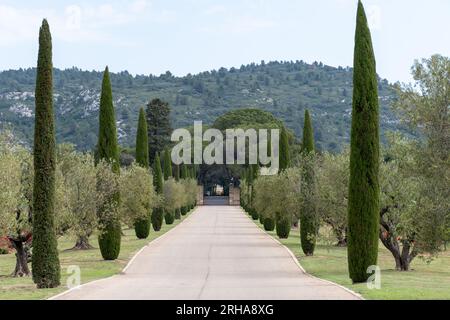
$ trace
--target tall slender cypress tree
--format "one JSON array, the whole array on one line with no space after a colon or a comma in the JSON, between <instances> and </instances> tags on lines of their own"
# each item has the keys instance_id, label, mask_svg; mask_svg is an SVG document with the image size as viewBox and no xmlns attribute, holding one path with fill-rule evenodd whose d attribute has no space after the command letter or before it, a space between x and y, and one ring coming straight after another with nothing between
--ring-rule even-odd
<instances>
[{"instance_id":1,"label":"tall slender cypress tree","mask_svg":"<svg viewBox=\"0 0 450 320\"><path fill-rule=\"evenodd\" d=\"M147 124L145 116L145 112L143 108L141 108L139 113L139 117L136 138L136 160L137 164L147 169L149 168L148 138L147 133ZM150 216L150 211L148 217L137 220L134 224L136 236L140 239L144 239L148 237L150 230L151 223Z\"/></svg>"},{"instance_id":2,"label":"tall slender cypress tree","mask_svg":"<svg viewBox=\"0 0 450 320\"><path fill-rule=\"evenodd\" d=\"M180 179L180 165L176 165L174 166L173 175L176 181L179 181Z\"/></svg>"},{"instance_id":3,"label":"tall slender cypress tree","mask_svg":"<svg viewBox=\"0 0 450 320\"><path fill-rule=\"evenodd\" d=\"M44 18L39 34L39 48L37 70L35 98L35 107L34 162L33 217L33 241L32 272L33 280L39 288L50 288L57 287L60 283L60 268L54 222L55 182L55 168L56 162L55 157L55 135L53 105L53 76L52 53L52 41L49 26Z\"/></svg>"},{"instance_id":4,"label":"tall slender cypress tree","mask_svg":"<svg viewBox=\"0 0 450 320\"><path fill-rule=\"evenodd\" d=\"M96 162L104 160L110 163L114 173L120 174L119 151L114 107L113 102L111 85L108 66L106 67L103 75L102 88L100 100L99 121L99 131L97 148L96 153ZM108 200L108 205L99 209L100 223L103 231L99 234L99 245L102 256L105 260L115 260L119 256L121 241L121 225L117 215L105 214L105 210L117 210L120 202L120 193L118 192Z\"/></svg>"},{"instance_id":5,"label":"tall slender cypress tree","mask_svg":"<svg viewBox=\"0 0 450 320\"><path fill-rule=\"evenodd\" d=\"M165 149L164 152L164 160L163 164L164 170L164 180L168 180L170 176L171 178L172 176L172 163L170 154L169 149Z\"/></svg>"},{"instance_id":6,"label":"tall slender cypress tree","mask_svg":"<svg viewBox=\"0 0 450 320\"><path fill-rule=\"evenodd\" d=\"M181 164L180 173L181 171L181 179L183 179L183 180L188 178L188 172L186 164L182 163L184 164ZM181 209L181 213L183 216L187 214L189 210L188 211L188 206L182 206Z\"/></svg>"},{"instance_id":7,"label":"tall slender cypress tree","mask_svg":"<svg viewBox=\"0 0 450 320\"><path fill-rule=\"evenodd\" d=\"M287 133L285 128L283 127L281 130L280 136L279 157L279 172L281 172L288 168L290 165L290 156L288 138Z\"/></svg>"},{"instance_id":8,"label":"tall slender cypress tree","mask_svg":"<svg viewBox=\"0 0 450 320\"><path fill-rule=\"evenodd\" d=\"M313 159L315 150L314 143L314 137L311 119L308 110L305 111L302 147L302 154L303 158L302 169L302 179L303 181L301 190L302 196L302 203L300 215L300 232L301 246L304 253L309 256L313 255L315 247L318 228L317 210L314 199L315 187L315 176Z\"/></svg>"},{"instance_id":9,"label":"tall slender cypress tree","mask_svg":"<svg viewBox=\"0 0 450 320\"><path fill-rule=\"evenodd\" d=\"M353 99L350 160L350 175L348 205L348 257L349 275L354 283L365 282L368 278L367 267L377 264L378 248L379 216L379 122L378 90L377 86L376 65L370 33L363 5L360 0L358 6L355 38L353 84Z\"/></svg>"},{"instance_id":10,"label":"tall slender cypress tree","mask_svg":"<svg viewBox=\"0 0 450 320\"><path fill-rule=\"evenodd\" d=\"M163 177L160 160L159 154L156 154L155 159L153 166L153 183L155 190L157 194L163 194ZM164 216L164 211L163 207L154 208L151 216L152 226L155 231L159 231L162 225Z\"/></svg>"},{"instance_id":11,"label":"tall slender cypress tree","mask_svg":"<svg viewBox=\"0 0 450 320\"><path fill-rule=\"evenodd\" d=\"M164 172L164 180L168 180L172 175L173 174L172 169L172 163L170 154L169 149L166 148L164 151L164 160L163 164ZM175 217L175 212L167 210L165 210L165 213L164 218L167 225L169 225L173 224Z\"/></svg>"}]
</instances>

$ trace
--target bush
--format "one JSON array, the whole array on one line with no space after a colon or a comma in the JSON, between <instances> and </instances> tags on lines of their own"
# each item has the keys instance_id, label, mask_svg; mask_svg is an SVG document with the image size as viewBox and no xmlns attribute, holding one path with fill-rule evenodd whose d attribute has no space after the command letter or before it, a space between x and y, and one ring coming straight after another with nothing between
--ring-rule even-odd
<instances>
[{"instance_id":1,"label":"bush","mask_svg":"<svg viewBox=\"0 0 450 320\"><path fill-rule=\"evenodd\" d=\"M174 211L165 210L165 216L164 214L165 223L168 225L172 225L174 223L175 217Z\"/></svg>"},{"instance_id":2,"label":"bush","mask_svg":"<svg viewBox=\"0 0 450 320\"><path fill-rule=\"evenodd\" d=\"M277 236L281 239L287 239L289 236L292 223L292 220L290 216L286 214L281 214L277 213L276 216L276 230Z\"/></svg>"},{"instance_id":3,"label":"bush","mask_svg":"<svg viewBox=\"0 0 450 320\"><path fill-rule=\"evenodd\" d=\"M175 219L179 220L180 218L181 220L181 210L180 208L176 208L175 213Z\"/></svg>"},{"instance_id":4,"label":"bush","mask_svg":"<svg viewBox=\"0 0 450 320\"><path fill-rule=\"evenodd\" d=\"M254 209L251 209L251 216L253 220L258 220L259 216L258 212Z\"/></svg>"},{"instance_id":5,"label":"bush","mask_svg":"<svg viewBox=\"0 0 450 320\"><path fill-rule=\"evenodd\" d=\"M266 231L273 231L275 228L275 222L273 218L269 217L265 218L264 218L263 222L264 228Z\"/></svg>"},{"instance_id":6,"label":"bush","mask_svg":"<svg viewBox=\"0 0 450 320\"><path fill-rule=\"evenodd\" d=\"M146 217L148 218L143 218L135 221L134 226L136 237L139 239L146 239L148 236L150 232L151 223L150 216Z\"/></svg>"},{"instance_id":7,"label":"bush","mask_svg":"<svg viewBox=\"0 0 450 320\"><path fill-rule=\"evenodd\" d=\"M152 184L153 178L149 170L136 164L134 164L128 168L123 169L120 178L121 200L121 215L122 221L130 227L135 227L136 236L140 239L147 238L150 230L150 213L152 209L160 204L160 198L156 193Z\"/></svg>"},{"instance_id":8,"label":"bush","mask_svg":"<svg viewBox=\"0 0 450 320\"><path fill-rule=\"evenodd\" d=\"M164 209L160 207L156 207L158 208L154 208L151 215L151 221L153 229L153 230L157 232L158 231L161 229L164 217Z\"/></svg>"},{"instance_id":9,"label":"bush","mask_svg":"<svg viewBox=\"0 0 450 320\"><path fill-rule=\"evenodd\" d=\"M99 216L99 235L98 239L101 253L103 258L106 260L116 260L120 252L121 234L121 226L119 204L119 200L120 191L118 178L120 177L111 170L111 165L104 161L97 164L97 192L103 195L103 201L99 203L97 212Z\"/></svg>"}]
</instances>

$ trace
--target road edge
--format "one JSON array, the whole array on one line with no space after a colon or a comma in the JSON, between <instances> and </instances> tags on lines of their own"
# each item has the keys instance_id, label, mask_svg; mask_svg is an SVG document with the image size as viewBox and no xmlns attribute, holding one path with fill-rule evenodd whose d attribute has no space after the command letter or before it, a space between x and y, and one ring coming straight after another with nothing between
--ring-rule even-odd
<instances>
[{"instance_id":1,"label":"road edge","mask_svg":"<svg viewBox=\"0 0 450 320\"><path fill-rule=\"evenodd\" d=\"M60 293L45 299L46 300L54 300L67 294L73 291L81 289L83 286L90 285L94 283L102 281L121 275L125 274L127 269L131 266L132 263L143 250L148 247L153 243L161 239L181 225L191 217L197 210L200 206L197 206L189 212L188 211L186 218L184 219L178 224L166 232L162 234L156 238L150 241L136 252L131 258L122 270L118 273L111 276L99 279L94 280L84 283L80 285L66 290Z\"/></svg>"},{"instance_id":2,"label":"road edge","mask_svg":"<svg viewBox=\"0 0 450 320\"><path fill-rule=\"evenodd\" d=\"M252 221L259 230L276 243L282 247L288 252L292 259L302 272L306 275L310 277L327 283L332 284L346 291L356 297L360 300L366 300L362 295L344 286L329 280L323 279L313 275L307 272L300 263L299 261L293 252L285 245L275 238L262 228L246 213L242 207L240 207L242 212L246 215L248 219Z\"/></svg>"}]
</instances>

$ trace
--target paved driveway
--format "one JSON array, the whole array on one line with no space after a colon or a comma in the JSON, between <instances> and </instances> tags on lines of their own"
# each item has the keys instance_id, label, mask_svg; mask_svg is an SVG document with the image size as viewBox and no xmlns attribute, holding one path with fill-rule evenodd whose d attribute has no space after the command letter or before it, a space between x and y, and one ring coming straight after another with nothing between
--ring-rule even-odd
<instances>
[{"instance_id":1,"label":"paved driveway","mask_svg":"<svg viewBox=\"0 0 450 320\"><path fill-rule=\"evenodd\" d=\"M164 236L150 243L136 257L123 274L90 283L58 296L57 299L237 299L271 300L282 299L357 299L357 297L339 286L312 277L304 273L295 262L287 250L277 243L255 225L239 207L223 206L201 206L181 224Z\"/></svg>"}]
</instances>

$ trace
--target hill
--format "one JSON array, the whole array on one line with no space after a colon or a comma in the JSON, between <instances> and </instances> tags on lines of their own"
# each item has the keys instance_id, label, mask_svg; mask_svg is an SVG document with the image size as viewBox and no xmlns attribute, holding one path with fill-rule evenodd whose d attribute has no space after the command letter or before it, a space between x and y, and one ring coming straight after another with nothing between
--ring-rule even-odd
<instances>
[{"instance_id":1,"label":"hill","mask_svg":"<svg viewBox=\"0 0 450 320\"><path fill-rule=\"evenodd\" d=\"M344 144L349 143L352 90L352 68L332 67L318 63L308 64L302 61L272 62L267 63L263 61L259 64L249 64L236 68L213 70L194 75L189 74L183 77L175 77L169 71L159 76L149 75L131 75L127 71L111 74L119 137L120 143L124 146L133 146L139 108L153 98L158 97L169 102L172 108L172 124L174 128L192 125L194 120L202 120L206 124L212 124L217 117L230 110L242 108L258 108L269 112L281 120L300 137L303 120L304 108L310 109L314 124L316 142L320 149L337 151ZM54 69L54 95L58 142L70 142L76 144L79 149L92 149L97 140L98 120L98 112L102 72L88 71L73 68L64 70ZM26 143L30 143L32 139L34 116L34 91L36 68L4 71L0 73L0 127L12 127L16 135ZM389 107L396 94L387 80L379 79L379 94L381 110L381 132L399 129L399 123Z\"/></svg>"}]
</instances>

